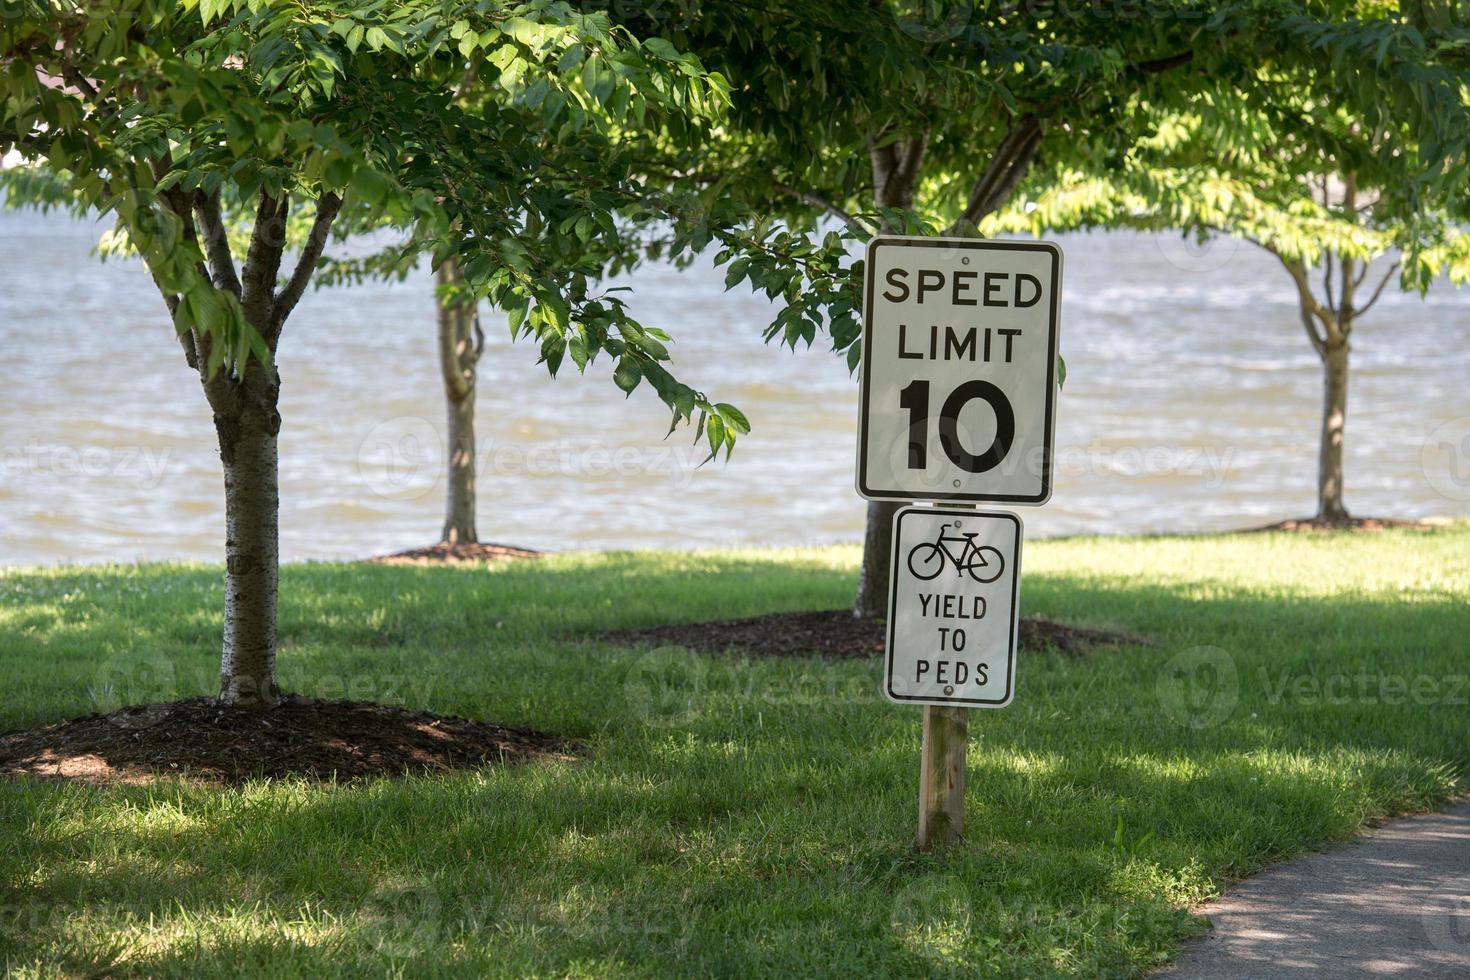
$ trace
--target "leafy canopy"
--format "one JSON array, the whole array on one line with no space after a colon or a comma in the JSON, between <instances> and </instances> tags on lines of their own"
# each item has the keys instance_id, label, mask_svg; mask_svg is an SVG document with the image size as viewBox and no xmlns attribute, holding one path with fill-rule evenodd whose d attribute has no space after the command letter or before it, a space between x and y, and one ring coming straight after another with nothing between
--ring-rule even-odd
<instances>
[{"instance_id":1,"label":"leafy canopy","mask_svg":"<svg viewBox=\"0 0 1470 980\"><path fill-rule=\"evenodd\" d=\"M1328 77L1306 76L1263 66L1253 91L1202 93L1182 109L1139 99L1132 109L1153 131L1106 171L1062 164L1035 176L1010 207L987 224L988 231L1032 232L1118 226L1178 230L1198 236L1221 232L1253 242L1278 256L1295 277L1313 266L1344 262L1363 265L1391 254L1403 288L1426 290L1439 275L1460 283L1470 278L1470 236L1462 231L1463 194L1444 178L1464 170L1464 157L1444 158L1442 147L1470 135L1470 121L1463 112L1425 130L1395 111L1391 97L1359 104L1343 99ZM1445 78L1460 74L1445 68Z\"/></svg>"},{"instance_id":2,"label":"leafy canopy","mask_svg":"<svg viewBox=\"0 0 1470 980\"><path fill-rule=\"evenodd\" d=\"M730 287L743 282L783 302L766 338L809 345L823 332L854 366L858 361L861 262L852 246L882 227L918 233L1069 227L1032 220L986 221L1024 186L1028 204L1067 197L1079 179L1095 181L1100 195L1128 194L1134 160L1188 117L1209 111L1218 130L1246 129L1300 110L1303 93L1381 129L1395 124L1410 138L1397 170L1423 192L1454 186L1464 176L1467 131L1463 78L1450 66L1448 33L1417 26L1390 4L1280 0L1130 4L1063 3L994 4L980 0L801 0L760 8L727 0L690 0L673 8L653 6L632 29L657 29L734 81L730 122L720 143L678 156L668 169L701 173L705 179L668 249L676 255L715 244ZM879 193L885 153L895 165L912 164L913 191L907 201ZM1324 143L1317 133L1276 166L1290 173L1319 172ZM842 230L828 232L820 223L836 220Z\"/></svg>"},{"instance_id":3,"label":"leafy canopy","mask_svg":"<svg viewBox=\"0 0 1470 980\"><path fill-rule=\"evenodd\" d=\"M712 450L731 445L744 423L668 373L667 335L638 323L616 296L597 293L598 263L567 261L570 241L622 250L618 212L640 206L648 192L631 167L627 132L650 126L688 140L718 117L728 97L725 80L659 37L641 41L603 16L545 0L517 4L487 0L104 0L11 0L0 23L0 154L16 151L31 167L6 173L10 204L61 202L117 217L115 246L140 254L173 313L185 352L211 392L224 392L258 368L269 372L284 321L308 284L328 237L373 221L414 229L415 249L440 259L455 254L470 289L509 311L513 331L534 335L553 371L567 351L581 368L604 352L615 359L614 380L629 393L645 378L681 420L701 411L723 421L709 437ZM484 94L471 104L455 96L467 78ZM293 271L282 263L290 251L301 255Z\"/></svg>"}]
</instances>

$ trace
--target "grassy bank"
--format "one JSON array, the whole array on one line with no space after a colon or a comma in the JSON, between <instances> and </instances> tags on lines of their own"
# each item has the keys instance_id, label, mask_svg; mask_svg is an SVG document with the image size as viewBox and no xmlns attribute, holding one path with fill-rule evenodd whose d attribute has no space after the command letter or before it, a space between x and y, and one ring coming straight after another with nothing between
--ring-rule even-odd
<instances>
[{"instance_id":1,"label":"grassy bank","mask_svg":"<svg viewBox=\"0 0 1470 980\"><path fill-rule=\"evenodd\" d=\"M1185 909L1266 863L1352 834L1377 815L1436 804L1455 792L1470 753L1470 527L1431 532L1038 542L1027 547L1023 611L1152 636L1159 646L1101 650L1086 658L1022 654L1015 705L973 721L966 845L945 860L913 852L920 711L881 702L874 662L748 661L676 651L623 650L578 639L589 630L844 605L850 598L857 549L569 556L479 570L307 565L284 570L281 668L285 687L313 695L381 700L579 736L591 745L582 761L342 787L272 782L224 792L171 783L103 789L14 781L0 784L0 961L19 976L103 972L173 975L404 973L410 975L1135 974L1161 962L1196 925ZM0 572L0 730L212 687L221 576L210 567L151 566Z\"/></svg>"}]
</instances>

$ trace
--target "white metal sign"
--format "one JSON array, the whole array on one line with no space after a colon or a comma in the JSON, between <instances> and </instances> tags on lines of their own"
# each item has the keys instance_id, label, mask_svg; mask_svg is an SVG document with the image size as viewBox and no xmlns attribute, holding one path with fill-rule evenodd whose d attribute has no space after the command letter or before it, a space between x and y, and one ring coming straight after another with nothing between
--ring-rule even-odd
<instances>
[{"instance_id":1,"label":"white metal sign","mask_svg":"<svg viewBox=\"0 0 1470 980\"><path fill-rule=\"evenodd\" d=\"M900 703L985 707L1004 707L1013 697L1017 634L1022 522L1015 514L935 507L904 507L895 516L884 691L889 700Z\"/></svg>"},{"instance_id":2,"label":"white metal sign","mask_svg":"<svg viewBox=\"0 0 1470 980\"><path fill-rule=\"evenodd\" d=\"M1058 245L1040 242L880 236L867 249L861 384L861 407L856 486L859 494L868 499L922 499L1043 504L1051 494L1062 256Z\"/></svg>"}]
</instances>

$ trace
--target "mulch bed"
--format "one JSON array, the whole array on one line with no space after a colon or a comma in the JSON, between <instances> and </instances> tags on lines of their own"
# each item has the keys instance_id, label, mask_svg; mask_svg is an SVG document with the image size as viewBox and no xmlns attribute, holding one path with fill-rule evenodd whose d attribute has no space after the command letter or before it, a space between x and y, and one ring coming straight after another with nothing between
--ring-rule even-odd
<instances>
[{"instance_id":1,"label":"mulch bed","mask_svg":"<svg viewBox=\"0 0 1470 980\"><path fill-rule=\"evenodd\" d=\"M372 563L392 565L407 565L468 564L493 562L516 559L541 557L542 552L509 545L493 543L464 543L452 544L441 542L428 547L411 549L368 559Z\"/></svg>"},{"instance_id":2,"label":"mulch bed","mask_svg":"<svg viewBox=\"0 0 1470 980\"><path fill-rule=\"evenodd\" d=\"M883 653L887 625L881 619L856 619L848 609L789 613L776 613L755 617L602 632L593 639L621 645L680 646L693 650L716 653L731 652L753 657L820 656L835 658L866 658ZM1146 638L1120 632L1074 627L1036 617L1022 617L1019 630L1019 647L1032 651L1053 650L1076 655L1098 646L1152 645Z\"/></svg>"},{"instance_id":3,"label":"mulch bed","mask_svg":"<svg viewBox=\"0 0 1470 980\"><path fill-rule=\"evenodd\" d=\"M29 775L94 783L147 783L162 775L215 785L234 785L254 777L302 777L345 781L418 772L434 773L539 759L571 757L579 746L548 734L365 702L313 699L288 694L273 710L258 712L227 706L205 696L158 704L126 707L107 715L94 715L0 736L0 776Z\"/></svg>"},{"instance_id":4,"label":"mulch bed","mask_svg":"<svg viewBox=\"0 0 1470 980\"><path fill-rule=\"evenodd\" d=\"M1298 532L1369 531L1379 531L1389 529L1402 529L1425 530L1435 528L1434 524L1417 521L1367 517L1365 518L1350 518L1344 521L1320 521L1314 518L1298 519L1289 519L1260 527L1248 529L1252 532L1275 532L1279 531Z\"/></svg>"}]
</instances>

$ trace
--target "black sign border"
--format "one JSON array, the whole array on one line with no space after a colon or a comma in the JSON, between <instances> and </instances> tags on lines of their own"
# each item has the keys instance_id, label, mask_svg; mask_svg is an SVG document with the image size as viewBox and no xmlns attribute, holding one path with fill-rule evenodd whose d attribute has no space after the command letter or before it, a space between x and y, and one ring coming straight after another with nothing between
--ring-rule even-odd
<instances>
[{"instance_id":1,"label":"black sign border","mask_svg":"<svg viewBox=\"0 0 1470 980\"><path fill-rule=\"evenodd\" d=\"M1019 589L1021 578L1021 555L1024 526L1019 515L1007 512L909 505L900 509L894 516L885 639L883 694L889 700L896 703L948 706L1002 708L1010 704L1014 696L1019 625ZM999 700L967 698L940 699L922 696L918 697L895 694L892 689L894 654L893 648L896 619L894 612L900 567L899 562L902 518L914 514L965 517L1003 518L1015 524L1014 550L1012 556L1011 630L1008 654L1007 686L1003 697Z\"/></svg>"},{"instance_id":2,"label":"black sign border","mask_svg":"<svg viewBox=\"0 0 1470 980\"><path fill-rule=\"evenodd\" d=\"M855 484L858 495L864 499L884 501L933 500L960 502L995 502L1034 506L1044 505L1052 495L1056 393L1056 364L1059 342L1060 316L1060 281L1063 257L1060 246L1050 242L966 239L880 235L870 240L866 249L861 370L861 388L857 470ZM1040 493L1036 495L1000 494L978 494L971 492L927 492L875 491L866 486L866 465L868 457L868 419L870 364L873 322L872 313L875 277L872 273L874 253L883 245L1005 251L1045 251L1052 255L1051 295L1046 390L1045 428Z\"/></svg>"}]
</instances>

